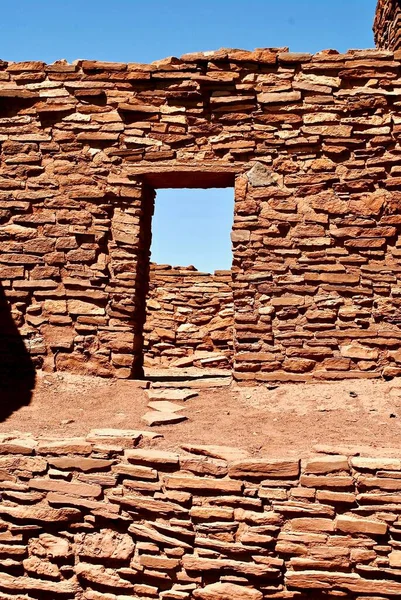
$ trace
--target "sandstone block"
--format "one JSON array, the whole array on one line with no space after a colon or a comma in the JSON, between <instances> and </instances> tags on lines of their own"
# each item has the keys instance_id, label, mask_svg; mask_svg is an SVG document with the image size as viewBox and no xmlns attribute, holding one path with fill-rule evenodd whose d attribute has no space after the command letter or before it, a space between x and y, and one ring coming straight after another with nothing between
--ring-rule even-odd
<instances>
[{"instance_id":1,"label":"sandstone block","mask_svg":"<svg viewBox=\"0 0 401 600\"><path fill-rule=\"evenodd\" d=\"M276 104L297 102L301 100L301 93L297 91L291 92L270 92L262 93L258 94L257 99L259 103L264 104Z\"/></svg>"},{"instance_id":2,"label":"sandstone block","mask_svg":"<svg viewBox=\"0 0 401 600\"><path fill-rule=\"evenodd\" d=\"M201 588L194 590L193 595L196 600L233 600L234 598L237 600L262 600L263 596L261 592L255 589L230 583L220 583L211 584Z\"/></svg>"},{"instance_id":3,"label":"sandstone block","mask_svg":"<svg viewBox=\"0 0 401 600\"><path fill-rule=\"evenodd\" d=\"M37 538L31 538L29 542L29 548L30 554L43 557L52 558L60 558L70 556L70 545L67 539L44 533Z\"/></svg>"},{"instance_id":4,"label":"sandstone block","mask_svg":"<svg viewBox=\"0 0 401 600\"><path fill-rule=\"evenodd\" d=\"M401 585L399 582L374 579L365 579L354 573L342 573L319 571L287 571L285 579L287 584L296 589L331 589L335 587L355 593L368 594L381 594L397 595L401 589Z\"/></svg>"},{"instance_id":5,"label":"sandstone block","mask_svg":"<svg viewBox=\"0 0 401 600\"><path fill-rule=\"evenodd\" d=\"M40 442L37 449L38 454L49 454L53 455L74 454L87 455L91 453L93 446L82 438L68 438L70 439L46 441Z\"/></svg>"},{"instance_id":6,"label":"sandstone block","mask_svg":"<svg viewBox=\"0 0 401 600\"><path fill-rule=\"evenodd\" d=\"M389 563L390 567L401 568L401 551L397 550L393 550L389 555Z\"/></svg>"},{"instance_id":7,"label":"sandstone block","mask_svg":"<svg viewBox=\"0 0 401 600\"><path fill-rule=\"evenodd\" d=\"M40 478L39 478L29 480L29 487L33 489L56 492L86 497L98 498L102 493L102 489L100 485L89 484L80 482L72 482Z\"/></svg>"},{"instance_id":8,"label":"sandstone block","mask_svg":"<svg viewBox=\"0 0 401 600\"><path fill-rule=\"evenodd\" d=\"M116 572L115 570L107 568L101 565L97 565L83 562L79 562L75 567L75 572L79 579L81 579L91 584L96 584L110 589L119 590L125 590L134 591L134 585L126 579L121 578Z\"/></svg>"},{"instance_id":9,"label":"sandstone block","mask_svg":"<svg viewBox=\"0 0 401 600\"><path fill-rule=\"evenodd\" d=\"M327 532L333 532L335 529L335 525L334 521L330 519L320 518L314 518L303 517L291 519L286 523L291 530L298 531Z\"/></svg>"},{"instance_id":10,"label":"sandstone block","mask_svg":"<svg viewBox=\"0 0 401 600\"><path fill-rule=\"evenodd\" d=\"M133 554L135 549L135 545L130 535L126 534L121 534L109 529L104 529L98 533L78 534L76 541L76 552L80 557L96 559L109 559L123 561L128 560Z\"/></svg>"},{"instance_id":11,"label":"sandstone block","mask_svg":"<svg viewBox=\"0 0 401 600\"><path fill-rule=\"evenodd\" d=\"M158 477L158 471L150 467L140 465L136 465L126 464L120 463L112 467L112 472L116 474L139 479L152 480L156 480Z\"/></svg>"},{"instance_id":12,"label":"sandstone block","mask_svg":"<svg viewBox=\"0 0 401 600\"><path fill-rule=\"evenodd\" d=\"M67 523L76 520L80 517L81 513L78 509L68 508L55 509L45 505L41 506L6 506L0 505L0 514L6 515L16 519L35 523L40 522L54 522Z\"/></svg>"},{"instance_id":13,"label":"sandstone block","mask_svg":"<svg viewBox=\"0 0 401 600\"><path fill-rule=\"evenodd\" d=\"M382 522L365 519L359 519L354 517L342 516L337 516L335 527L339 531L350 533L363 533L373 535L384 535L387 533L388 525Z\"/></svg>"},{"instance_id":14,"label":"sandstone block","mask_svg":"<svg viewBox=\"0 0 401 600\"><path fill-rule=\"evenodd\" d=\"M304 472L308 474L322 474L331 473L337 471L349 471L349 466L347 457L339 455L338 456L330 455L331 456L317 458L306 461L304 469Z\"/></svg>"},{"instance_id":15,"label":"sandstone block","mask_svg":"<svg viewBox=\"0 0 401 600\"><path fill-rule=\"evenodd\" d=\"M101 306L97 305L93 303L87 302L80 300L73 300L71 299L67 301L67 306L68 312L72 315L105 315L105 309Z\"/></svg>"},{"instance_id":16,"label":"sandstone block","mask_svg":"<svg viewBox=\"0 0 401 600\"><path fill-rule=\"evenodd\" d=\"M270 460L258 459L245 459L235 461L229 464L229 473L230 477L281 478L294 477L298 477L300 469L299 461L295 460L284 460L274 459Z\"/></svg>"},{"instance_id":17,"label":"sandstone block","mask_svg":"<svg viewBox=\"0 0 401 600\"><path fill-rule=\"evenodd\" d=\"M27 592L35 592L36 596L40 593L44 594L74 596L78 591L77 583L73 580L56 581L52 581L36 578L38 577L17 577L4 573L0 573L0 588L14 594L17 592L21 592L25 594Z\"/></svg>"},{"instance_id":18,"label":"sandstone block","mask_svg":"<svg viewBox=\"0 0 401 600\"><path fill-rule=\"evenodd\" d=\"M162 533L151 527L144 525L133 523L135 524L130 525L128 530L135 536L145 540L163 544L168 546L184 548L192 551L192 546L178 537L173 537L173 535L166 535ZM174 534L174 531L170 532Z\"/></svg>"},{"instance_id":19,"label":"sandstone block","mask_svg":"<svg viewBox=\"0 0 401 600\"><path fill-rule=\"evenodd\" d=\"M48 463L54 467L61 470L77 470L85 472L101 471L109 469L113 465L114 461L105 459L89 458L61 456L58 458L48 458Z\"/></svg>"},{"instance_id":20,"label":"sandstone block","mask_svg":"<svg viewBox=\"0 0 401 600\"><path fill-rule=\"evenodd\" d=\"M226 478L218 479L202 477L194 477L175 475L165 477L165 485L167 489L187 490L201 493L203 491L230 493L241 493L243 486L242 482L236 481Z\"/></svg>"},{"instance_id":21,"label":"sandstone block","mask_svg":"<svg viewBox=\"0 0 401 600\"><path fill-rule=\"evenodd\" d=\"M142 419L148 426L165 425L178 423L187 420L188 417L179 412L172 412L156 410L151 410L153 411L149 411L143 415Z\"/></svg>"},{"instance_id":22,"label":"sandstone block","mask_svg":"<svg viewBox=\"0 0 401 600\"><path fill-rule=\"evenodd\" d=\"M354 482L351 476L333 475L310 475L306 474L301 476L300 481L301 485L306 487L321 488L350 488L354 486Z\"/></svg>"},{"instance_id":23,"label":"sandstone block","mask_svg":"<svg viewBox=\"0 0 401 600\"><path fill-rule=\"evenodd\" d=\"M125 450L125 457L129 462L134 464L156 466L156 468L161 468L164 466L178 466L179 462L179 455L173 452L149 449L140 449L136 450Z\"/></svg>"},{"instance_id":24,"label":"sandstone block","mask_svg":"<svg viewBox=\"0 0 401 600\"><path fill-rule=\"evenodd\" d=\"M376 471L380 470L401 471L401 460L394 458L368 458L356 456L350 459L351 464L355 469L362 470Z\"/></svg>"},{"instance_id":25,"label":"sandstone block","mask_svg":"<svg viewBox=\"0 0 401 600\"><path fill-rule=\"evenodd\" d=\"M347 358L351 358L361 360L376 360L379 354L378 350L374 348L368 348L361 345L357 343L352 343L352 344L340 346L341 355Z\"/></svg>"}]
</instances>

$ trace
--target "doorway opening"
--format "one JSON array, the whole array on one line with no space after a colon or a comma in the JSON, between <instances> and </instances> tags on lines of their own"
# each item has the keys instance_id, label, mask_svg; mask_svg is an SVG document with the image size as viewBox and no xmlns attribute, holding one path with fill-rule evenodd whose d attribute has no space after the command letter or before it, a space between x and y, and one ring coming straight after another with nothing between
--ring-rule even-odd
<instances>
[{"instance_id":1,"label":"doorway opening","mask_svg":"<svg viewBox=\"0 0 401 600\"><path fill-rule=\"evenodd\" d=\"M217 270L231 270L232 257L230 237L232 228L234 207L234 194L231 188L214 188L210 189L159 189L156 194L154 215L152 221L151 263L183 267L191 265L201 272L212 273Z\"/></svg>"},{"instance_id":2,"label":"doorway opening","mask_svg":"<svg viewBox=\"0 0 401 600\"><path fill-rule=\"evenodd\" d=\"M231 280L232 255L230 234L232 229L234 210L234 188L184 189L156 189L155 208L152 223L152 234L149 287L146 304L146 320L144 328L144 369L161 368L231 368L233 348L233 298Z\"/></svg>"}]
</instances>

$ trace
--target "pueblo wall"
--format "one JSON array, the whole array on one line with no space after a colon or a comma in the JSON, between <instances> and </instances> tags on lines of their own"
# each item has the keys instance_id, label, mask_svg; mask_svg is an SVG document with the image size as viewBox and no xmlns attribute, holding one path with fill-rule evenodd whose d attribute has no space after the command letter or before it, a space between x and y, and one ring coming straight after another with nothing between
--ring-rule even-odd
<instances>
[{"instance_id":1,"label":"pueblo wall","mask_svg":"<svg viewBox=\"0 0 401 600\"><path fill-rule=\"evenodd\" d=\"M235 210L233 231L234 375L241 382L275 380L303 381L316 378L389 377L401 374L400 288L400 189L401 65L396 54L382 50L296 54L280 49L263 49L254 51L226 50L167 59L148 65L79 61L75 63L0 63L0 277L14 320L37 367L119 377L141 376L146 294L149 286L149 251L154 192L159 187L235 187Z\"/></svg>"},{"instance_id":2,"label":"pueblo wall","mask_svg":"<svg viewBox=\"0 0 401 600\"><path fill-rule=\"evenodd\" d=\"M0 508L0 598L9 599L129 600L133 598L173 600L248 600L305 598L387 599L401 595L400 460L340 455L320 455L308 460L253 458L238 449L213 446L188 447L180 453L142 447L148 433L98 429L83 439L35 440L30 437L2 436L0 444L1 491Z\"/></svg>"},{"instance_id":3,"label":"pueblo wall","mask_svg":"<svg viewBox=\"0 0 401 600\"><path fill-rule=\"evenodd\" d=\"M199 272L194 268L171 267L164 265L151 264L149 290L146 304L147 308L147 316L144 328L144 366L175 367L183 367L194 366L198 368L210 367L229 368L232 362L233 344L233 307L232 276L230 271L217 271L213 274Z\"/></svg>"},{"instance_id":4,"label":"pueblo wall","mask_svg":"<svg viewBox=\"0 0 401 600\"><path fill-rule=\"evenodd\" d=\"M375 39L376 47L383 49L399 50L401 45L401 7L400 0L378 0L374 24L373 28Z\"/></svg>"}]
</instances>

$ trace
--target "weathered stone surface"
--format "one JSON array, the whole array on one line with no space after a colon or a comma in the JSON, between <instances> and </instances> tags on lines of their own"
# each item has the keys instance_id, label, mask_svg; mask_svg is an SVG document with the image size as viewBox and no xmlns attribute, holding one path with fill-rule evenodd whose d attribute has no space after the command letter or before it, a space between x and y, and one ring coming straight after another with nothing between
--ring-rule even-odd
<instances>
[{"instance_id":1,"label":"weathered stone surface","mask_svg":"<svg viewBox=\"0 0 401 600\"><path fill-rule=\"evenodd\" d=\"M232 477L236 477L279 478L295 477L299 475L299 461L295 460L282 460L276 459L272 460L256 459L245 459L232 462L229 466L229 475Z\"/></svg>"},{"instance_id":2,"label":"weathered stone surface","mask_svg":"<svg viewBox=\"0 0 401 600\"><path fill-rule=\"evenodd\" d=\"M47 459L49 464L58 469L73 470L78 470L86 472L101 471L109 468L113 464L113 460L109 460L93 458L70 457L66 456L67 457L51 458Z\"/></svg>"},{"instance_id":3,"label":"weathered stone surface","mask_svg":"<svg viewBox=\"0 0 401 600\"><path fill-rule=\"evenodd\" d=\"M110 589L119 590L129 590L134 591L134 585L127 580L120 577L113 569L109 569L101 565L94 565L89 563L81 562L75 567L75 571L79 579L81 579L91 584L96 584Z\"/></svg>"},{"instance_id":4,"label":"weathered stone surface","mask_svg":"<svg viewBox=\"0 0 401 600\"><path fill-rule=\"evenodd\" d=\"M382 522L369 520L370 519L360 519L352 517L345 516L341 516L337 518L336 525L337 530L349 533L364 533L374 535L385 535L388 528L387 524Z\"/></svg>"},{"instance_id":5,"label":"weathered stone surface","mask_svg":"<svg viewBox=\"0 0 401 600\"><path fill-rule=\"evenodd\" d=\"M303 571L299 572L288 572L286 576L286 583L296 589L319 589L326 590L334 588L344 589L350 592L365 594L382 594L397 595L401 589L401 583L376 579L376 580L363 579L358 575L354 573L341 573L318 571Z\"/></svg>"},{"instance_id":6,"label":"weathered stone surface","mask_svg":"<svg viewBox=\"0 0 401 600\"><path fill-rule=\"evenodd\" d=\"M194 598L201 600L233 600L233 598L240 600L262 600L263 596L261 592L255 589L230 583L217 583L206 586L202 589L196 589L193 593Z\"/></svg>"},{"instance_id":7,"label":"weathered stone surface","mask_svg":"<svg viewBox=\"0 0 401 600\"><path fill-rule=\"evenodd\" d=\"M167 389L165 390L151 389L146 391L149 400L156 401L170 401L174 402L179 401L186 401L194 397L198 396L198 392L194 390Z\"/></svg>"},{"instance_id":8,"label":"weathered stone surface","mask_svg":"<svg viewBox=\"0 0 401 600\"><path fill-rule=\"evenodd\" d=\"M241 482L226 478L222 479L215 479L203 477L191 477L185 476L173 475L165 478L165 484L168 489L208 491L230 493L236 493L241 492L243 486Z\"/></svg>"},{"instance_id":9,"label":"weathered stone surface","mask_svg":"<svg viewBox=\"0 0 401 600\"><path fill-rule=\"evenodd\" d=\"M138 524L131 524L128 531L141 539L149 540L153 542L160 543L167 546L179 547L187 549L192 549L191 545L177 537L173 537L168 535L163 534L153 528Z\"/></svg>"},{"instance_id":10,"label":"weathered stone surface","mask_svg":"<svg viewBox=\"0 0 401 600\"><path fill-rule=\"evenodd\" d=\"M23 565L25 570L29 573L33 573L37 576L43 576L50 579L59 578L60 574L60 571L57 565L51 563L51 562L43 560L35 556L23 560Z\"/></svg>"},{"instance_id":11,"label":"weathered stone surface","mask_svg":"<svg viewBox=\"0 0 401 600\"><path fill-rule=\"evenodd\" d=\"M70 438L72 439L61 440L56 440L45 442L40 442L37 449L38 453L43 454L52 454L56 455L69 453L87 455L92 451L92 447L90 443L86 442L83 438Z\"/></svg>"},{"instance_id":12,"label":"weathered stone surface","mask_svg":"<svg viewBox=\"0 0 401 600\"><path fill-rule=\"evenodd\" d=\"M151 466L156 465L160 468L164 466L178 466L179 462L179 456L177 453L159 450L147 449L140 449L136 450L125 450L125 457L130 463L137 464L142 464Z\"/></svg>"},{"instance_id":13,"label":"weathered stone surface","mask_svg":"<svg viewBox=\"0 0 401 600\"><path fill-rule=\"evenodd\" d=\"M189 417L179 412L170 412L157 410L149 411L143 415L142 419L148 426L165 425L177 423L184 421Z\"/></svg>"},{"instance_id":14,"label":"weathered stone surface","mask_svg":"<svg viewBox=\"0 0 401 600\"><path fill-rule=\"evenodd\" d=\"M25 471L33 473L42 473L46 470L47 466L47 462L43 458L35 457L6 456L0 456L0 469L12 472L16 470L21 471Z\"/></svg>"},{"instance_id":15,"label":"weathered stone surface","mask_svg":"<svg viewBox=\"0 0 401 600\"><path fill-rule=\"evenodd\" d=\"M394 550L390 553L389 558L389 563L390 567L400 568L401 566L401 551L397 550Z\"/></svg>"},{"instance_id":16,"label":"weathered stone surface","mask_svg":"<svg viewBox=\"0 0 401 600\"><path fill-rule=\"evenodd\" d=\"M333 456L321 457L307 461L304 468L304 473L318 474L322 474L329 473L337 471L348 471L349 467L348 460L346 456L339 456L331 455Z\"/></svg>"},{"instance_id":17,"label":"weathered stone surface","mask_svg":"<svg viewBox=\"0 0 401 600\"><path fill-rule=\"evenodd\" d=\"M72 508L65 508L55 509L45 505L41 506L5 506L0 503L0 514L9 516L16 519L20 520L36 522L44 522L67 523L76 520L80 517L81 513L78 509Z\"/></svg>"},{"instance_id":18,"label":"weathered stone surface","mask_svg":"<svg viewBox=\"0 0 401 600\"><path fill-rule=\"evenodd\" d=\"M38 478L29 480L29 486L33 489L56 492L70 494L79 496L96 498L100 496L102 492L101 486L79 482L69 482L51 479Z\"/></svg>"},{"instance_id":19,"label":"weathered stone surface","mask_svg":"<svg viewBox=\"0 0 401 600\"><path fill-rule=\"evenodd\" d=\"M36 556L45 557L50 559L53 558L67 558L70 554L70 545L67 539L66 539L45 533L36 538L30 538L29 547L30 552Z\"/></svg>"},{"instance_id":20,"label":"weathered stone surface","mask_svg":"<svg viewBox=\"0 0 401 600\"><path fill-rule=\"evenodd\" d=\"M78 591L78 586L74 580L64 581L55 581L44 580L34 577L21 577L17 578L11 575L4 573L0 573L0 588L14 593L17 592L28 592L32 591L39 594L40 592L48 594L73 595Z\"/></svg>"},{"instance_id":21,"label":"weathered stone surface","mask_svg":"<svg viewBox=\"0 0 401 600\"><path fill-rule=\"evenodd\" d=\"M396 458L369 458L356 456L351 458L350 462L352 466L356 469L361 470L376 471L381 469L385 470L396 471L401 471L401 460Z\"/></svg>"},{"instance_id":22,"label":"weathered stone surface","mask_svg":"<svg viewBox=\"0 0 401 600\"><path fill-rule=\"evenodd\" d=\"M401 42L398 24L401 12L398 4L392 0L379 0L376 8L376 12L373 30L377 47L385 51L389 49L399 51ZM388 58L390 58L393 54L389 54Z\"/></svg>"},{"instance_id":23,"label":"weathered stone surface","mask_svg":"<svg viewBox=\"0 0 401 600\"><path fill-rule=\"evenodd\" d=\"M115 531L106 529L97 533L81 534L77 536L75 550L78 555L85 558L100 559L98 560L107 559L126 561L131 557L135 549L135 545L132 539L129 535L116 533Z\"/></svg>"},{"instance_id":24,"label":"weathered stone surface","mask_svg":"<svg viewBox=\"0 0 401 600\"><path fill-rule=\"evenodd\" d=\"M341 346L340 350L343 357L361 360L373 360L377 359L379 354L377 349L370 349L356 343L348 345Z\"/></svg>"}]
</instances>

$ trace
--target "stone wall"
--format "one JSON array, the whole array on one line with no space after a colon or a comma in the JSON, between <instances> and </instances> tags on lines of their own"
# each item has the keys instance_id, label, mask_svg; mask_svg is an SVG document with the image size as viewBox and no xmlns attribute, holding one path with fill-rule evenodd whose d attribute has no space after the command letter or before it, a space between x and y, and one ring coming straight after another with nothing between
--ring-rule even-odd
<instances>
[{"instance_id":1,"label":"stone wall","mask_svg":"<svg viewBox=\"0 0 401 600\"><path fill-rule=\"evenodd\" d=\"M0 442L1 495L0 504L0 597L5 600L32 599L128 600L132 598L174 600L249 600L303 598L387 599L401 595L401 499L400 459L321 454L307 460L256 458L241 450L222 446L187 446L179 453L149 447L148 432L97 430L82 439L36 440L29 436L2 435Z\"/></svg>"},{"instance_id":2,"label":"stone wall","mask_svg":"<svg viewBox=\"0 0 401 600\"><path fill-rule=\"evenodd\" d=\"M147 302L147 316L144 328L144 366L181 367L195 366L199 368L210 367L229 368L232 362L233 344L233 309L232 276L230 271L217 271L213 274L202 273L193 268L174 267L152 264L150 270L150 281Z\"/></svg>"},{"instance_id":3,"label":"stone wall","mask_svg":"<svg viewBox=\"0 0 401 600\"><path fill-rule=\"evenodd\" d=\"M378 0L373 30L374 30L375 42L377 47L383 49L399 50L401 46L401 7L400 0Z\"/></svg>"},{"instance_id":4,"label":"stone wall","mask_svg":"<svg viewBox=\"0 0 401 600\"><path fill-rule=\"evenodd\" d=\"M168 59L147 65L79 61L75 63L0 63L0 278L14 320L37 367L120 377L141 376L146 296L149 284L149 251L154 192L159 187L235 187L235 215L233 231L234 374L238 381L305 380L316 378L391 377L401 373L400 253L401 203L400 189L401 65L397 54L383 50L348 51L347 55L328 50L315 55L290 53L285 49L264 49L252 51L224 50Z\"/></svg>"}]
</instances>

